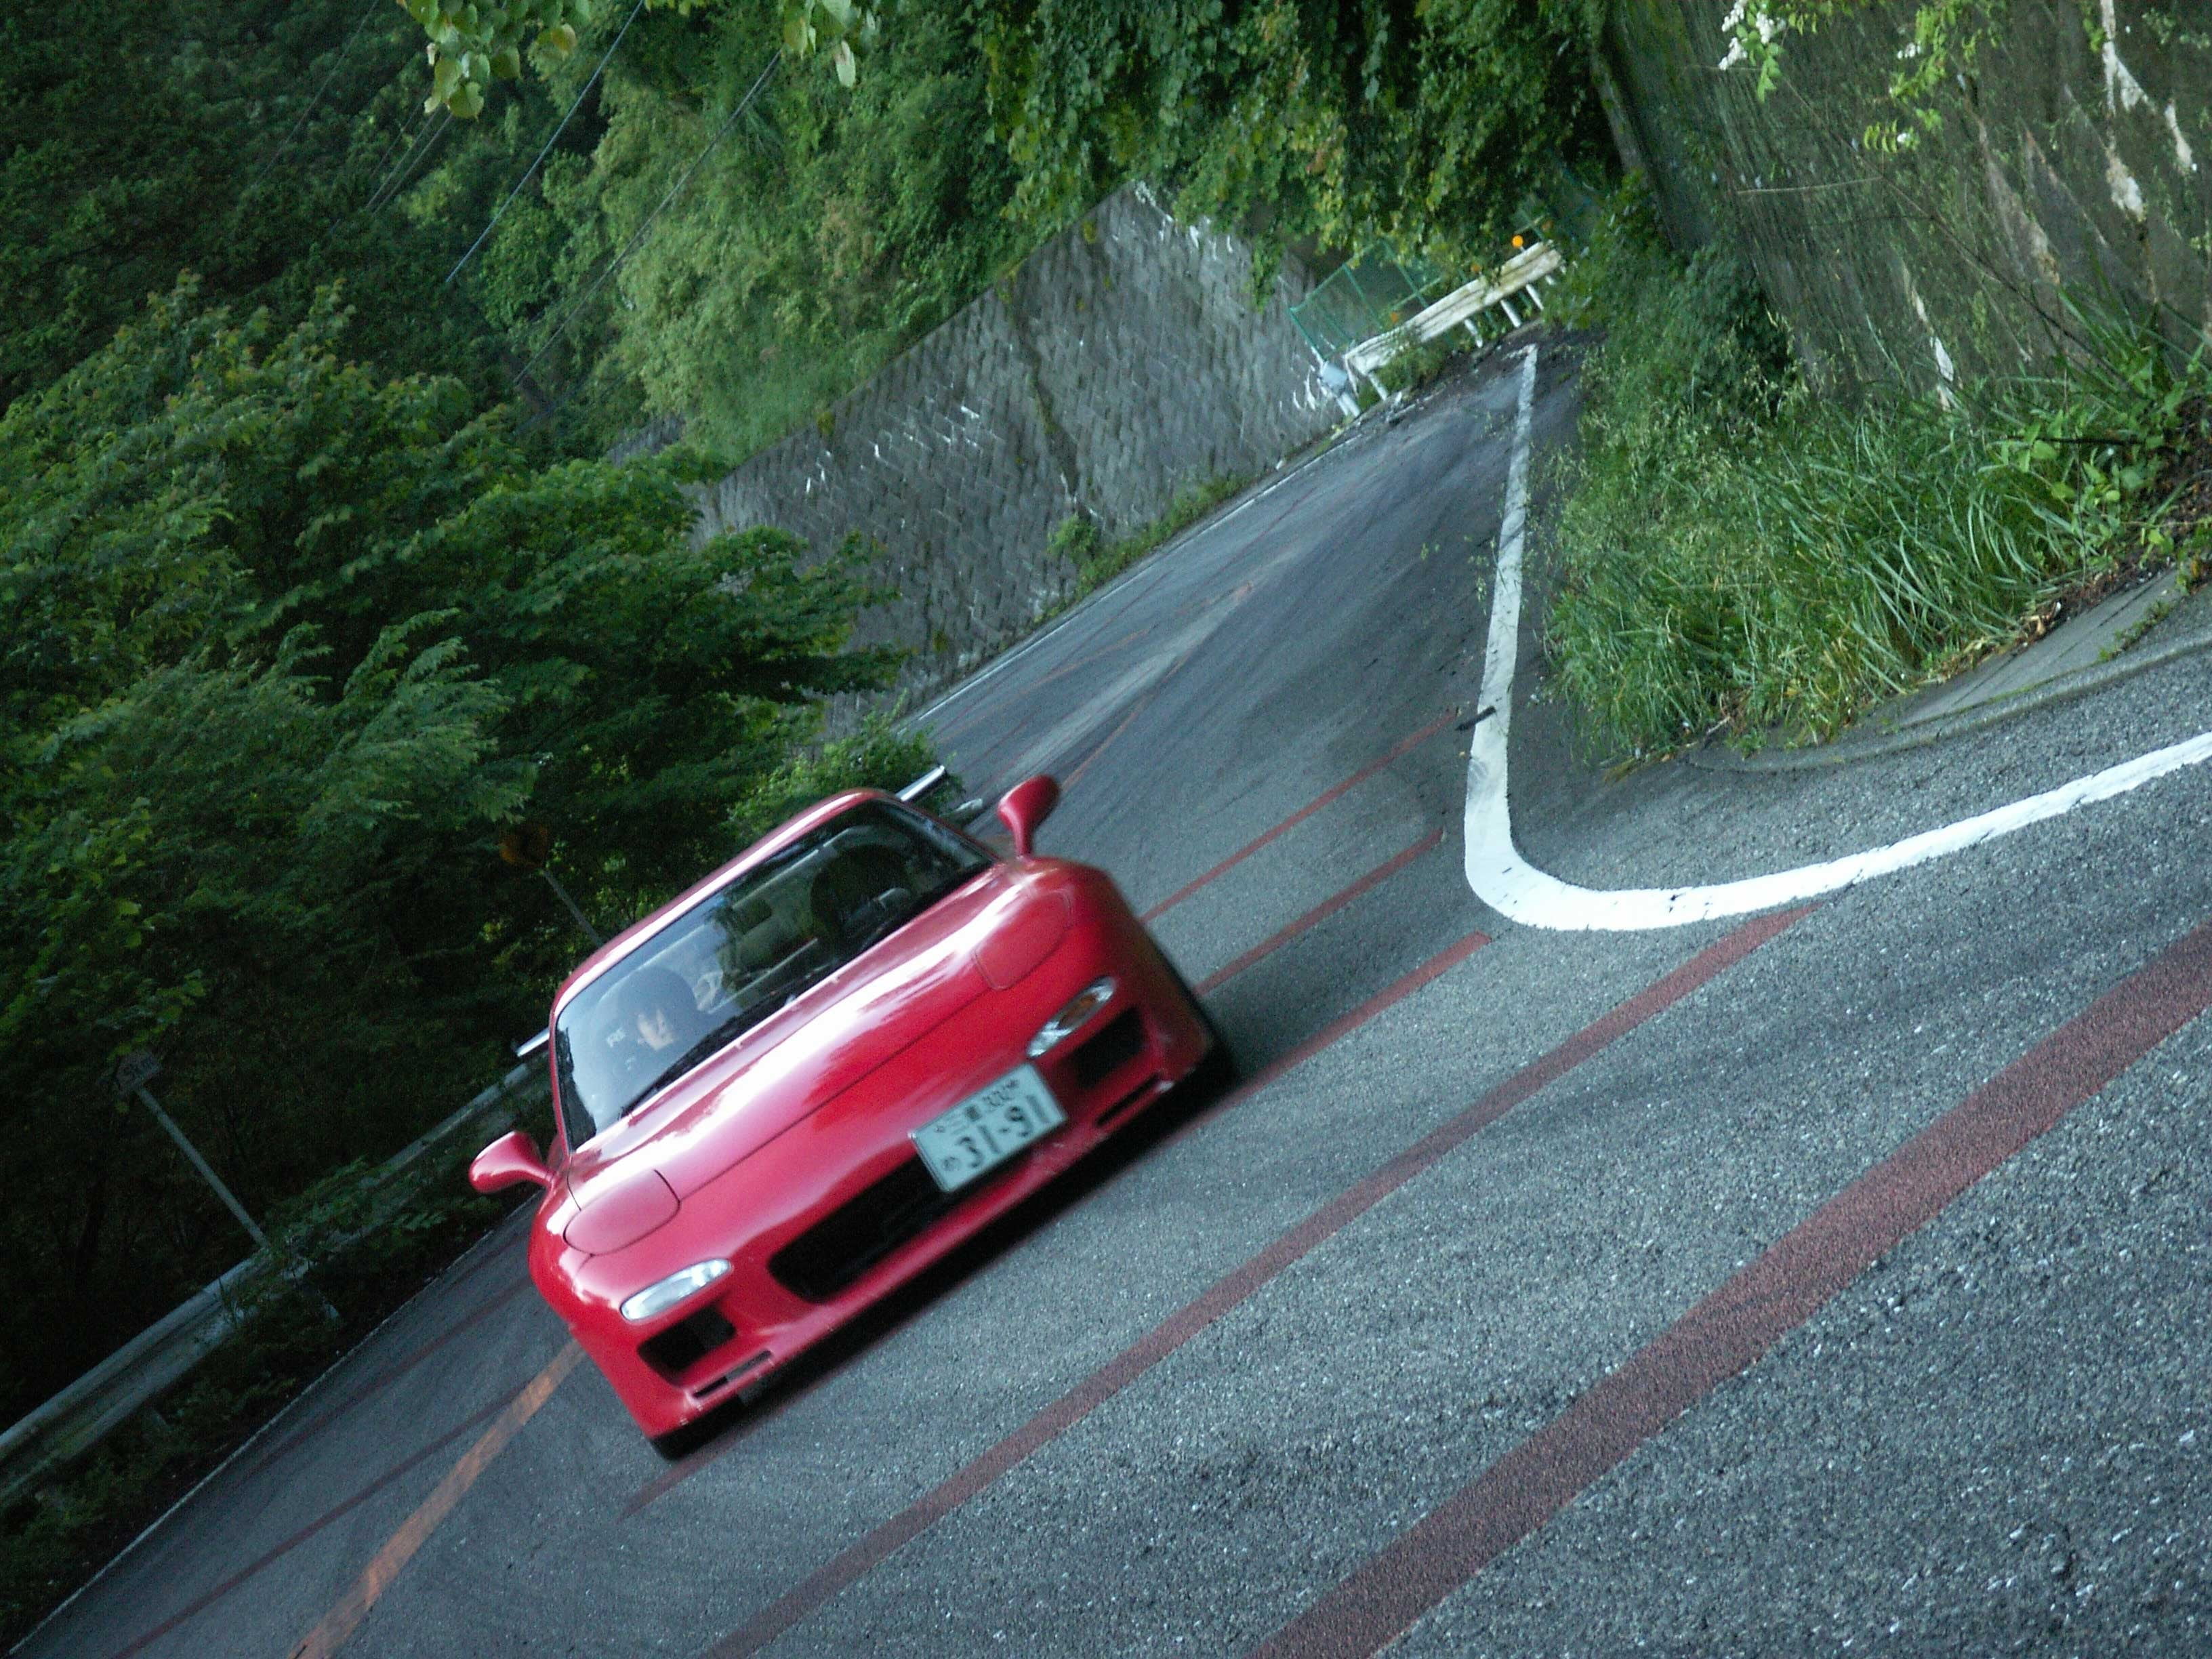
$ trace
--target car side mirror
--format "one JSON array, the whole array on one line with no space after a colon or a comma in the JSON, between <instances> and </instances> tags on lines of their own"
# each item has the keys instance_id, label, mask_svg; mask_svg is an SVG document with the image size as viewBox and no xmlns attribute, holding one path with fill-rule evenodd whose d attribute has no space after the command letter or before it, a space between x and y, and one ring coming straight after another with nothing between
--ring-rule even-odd
<instances>
[{"instance_id":1,"label":"car side mirror","mask_svg":"<svg viewBox=\"0 0 2212 1659\"><path fill-rule=\"evenodd\" d=\"M551 1185L551 1175L529 1134L517 1129L500 1138L480 1152L470 1165L468 1175L471 1186L478 1193L489 1194L526 1182L547 1188Z\"/></svg>"},{"instance_id":2,"label":"car side mirror","mask_svg":"<svg viewBox=\"0 0 2212 1659\"><path fill-rule=\"evenodd\" d=\"M1060 791L1055 780L1048 775L1037 775L1014 787L1002 797L996 812L1012 835L1015 854L1024 858L1030 855L1036 830L1057 805Z\"/></svg>"}]
</instances>

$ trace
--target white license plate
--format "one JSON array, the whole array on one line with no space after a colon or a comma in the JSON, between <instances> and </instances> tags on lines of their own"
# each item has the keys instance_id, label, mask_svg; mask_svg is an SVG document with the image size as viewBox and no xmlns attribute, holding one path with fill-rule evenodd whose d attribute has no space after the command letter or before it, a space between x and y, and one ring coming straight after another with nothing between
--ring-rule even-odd
<instances>
[{"instance_id":1,"label":"white license plate","mask_svg":"<svg viewBox=\"0 0 2212 1659\"><path fill-rule=\"evenodd\" d=\"M1065 1115L1034 1066L1023 1065L912 1133L910 1139L939 1187L947 1192L959 1188L1064 1123Z\"/></svg>"}]
</instances>

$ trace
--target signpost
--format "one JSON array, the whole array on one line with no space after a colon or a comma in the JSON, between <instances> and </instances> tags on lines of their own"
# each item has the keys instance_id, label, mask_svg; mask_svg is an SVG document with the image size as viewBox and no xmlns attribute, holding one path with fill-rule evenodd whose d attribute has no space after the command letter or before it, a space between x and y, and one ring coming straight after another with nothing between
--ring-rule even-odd
<instances>
[{"instance_id":1,"label":"signpost","mask_svg":"<svg viewBox=\"0 0 2212 1659\"><path fill-rule=\"evenodd\" d=\"M531 822L502 830L498 848L502 860L539 875L565 906L595 948L604 944L604 938L587 919L580 908L548 867L552 838L549 827Z\"/></svg>"},{"instance_id":2,"label":"signpost","mask_svg":"<svg viewBox=\"0 0 2212 1659\"><path fill-rule=\"evenodd\" d=\"M195 1169L252 1237L258 1249L269 1250L268 1238L238 1200L223 1183L189 1139L158 1103L149 1085L161 1070L158 1060L149 1051L137 1051L125 1057L118 1066L113 1081L119 1095L137 1095Z\"/></svg>"}]
</instances>

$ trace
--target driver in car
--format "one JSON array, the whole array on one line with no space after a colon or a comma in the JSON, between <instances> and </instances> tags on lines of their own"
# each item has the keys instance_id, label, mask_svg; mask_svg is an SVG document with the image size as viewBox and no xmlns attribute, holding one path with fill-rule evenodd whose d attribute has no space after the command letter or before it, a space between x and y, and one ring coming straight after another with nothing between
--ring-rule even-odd
<instances>
[{"instance_id":1,"label":"driver in car","mask_svg":"<svg viewBox=\"0 0 2212 1659\"><path fill-rule=\"evenodd\" d=\"M692 992L680 975L663 967L645 967L630 974L622 986L623 1025L653 1054L679 1052L698 1040L707 1029Z\"/></svg>"}]
</instances>

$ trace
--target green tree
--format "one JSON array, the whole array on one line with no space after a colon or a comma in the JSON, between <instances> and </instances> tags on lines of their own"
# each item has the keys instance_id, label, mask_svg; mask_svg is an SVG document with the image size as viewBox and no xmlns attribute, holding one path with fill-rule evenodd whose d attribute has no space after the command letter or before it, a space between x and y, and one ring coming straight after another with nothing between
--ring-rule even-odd
<instances>
[{"instance_id":1,"label":"green tree","mask_svg":"<svg viewBox=\"0 0 2212 1659\"><path fill-rule=\"evenodd\" d=\"M779 73L718 145L712 142L768 61L777 26L777 0L733 0L708 16L649 9L635 20L599 87L602 135L591 155L558 157L508 212L466 278L483 310L562 385L586 384L591 431L611 442L637 410L683 415L697 442L744 453L799 426L975 295L1032 245L1036 233L1006 216L1017 178L993 136L983 76L966 19L950 9L917 8L884 36L852 91L829 76ZM597 53L583 50L549 82L565 98L592 70ZM696 161L684 191L667 198Z\"/></svg>"},{"instance_id":2,"label":"green tree","mask_svg":"<svg viewBox=\"0 0 2212 1659\"><path fill-rule=\"evenodd\" d=\"M52 383L188 270L210 299L267 307L288 320L303 316L318 289L342 277L354 285L348 351L394 374L429 369L459 378L485 401L504 396L514 376L497 336L447 274L553 123L552 94L533 82L519 88L494 119L465 125L418 115L419 35L401 13L374 0L141 0L126 6L58 0L0 9L0 406ZM587 149L597 131L587 110L566 138Z\"/></svg>"},{"instance_id":3,"label":"green tree","mask_svg":"<svg viewBox=\"0 0 2212 1659\"><path fill-rule=\"evenodd\" d=\"M695 539L684 461L538 463L452 379L380 376L339 354L349 318L328 294L297 325L201 308L189 286L156 303L93 356L0 420L0 1112L18 1177L1 1231L32 1288L3 1315L16 1406L28 1404L234 1258L239 1242L165 1147L110 1104L100 1079L119 1052L149 1043L163 1053L177 1110L251 1204L284 1196L336 1163L392 1149L478 1086L577 952L549 894L497 860L499 827L530 817L551 826L562 868L605 924L617 923L733 852L727 815L813 726L817 698L878 682L884 660L843 648L861 590L842 556L810 562L794 539L770 531Z\"/></svg>"},{"instance_id":4,"label":"green tree","mask_svg":"<svg viewBox=\"0 0 2212 1659\"><path fill-rule=\"evenodd\" d=\"M422 29L428 40L428 108L442 108L467 120L480 115L494 82L520 77L528 59L549 66L571 57L593 9L587 0L507 0L504 5L478 5L465 0L397 0ZM849 0L775 0L776 21L783 51L798 58L822 54L840 83L849 88L856 83L859 54L873 47L880 29L876 9ZM713 0L641 0L641 5L686 15L708 9Z\"/></svg>"},{"instance_id":5,"label":"green tree","mask_svg":"<svg viewBox=\"0 0 2212 1659\"><path fill-rule=\"evenodd\" d=\"M1342 6L1316 0L1183 0L1133 8L1100 0L986 0L978 27L998 131L1022 178L1017 205L1031 221L1054 222L1133 174L1173 185L1183 211L1241 226L1274 245L1298 237L1350 251L1380 235L1411 250L1478 263L1495 256L1499 238L1553 183L1559 161L1592 149L1597 132L1586 66L1593 9L1574 0L1363 0Z\"/></svg>"}]
</instances>

